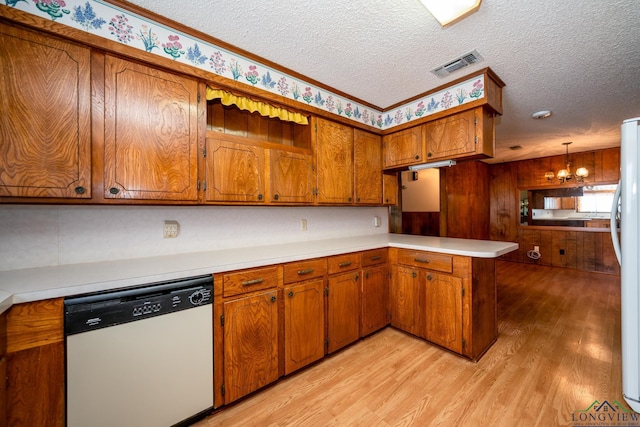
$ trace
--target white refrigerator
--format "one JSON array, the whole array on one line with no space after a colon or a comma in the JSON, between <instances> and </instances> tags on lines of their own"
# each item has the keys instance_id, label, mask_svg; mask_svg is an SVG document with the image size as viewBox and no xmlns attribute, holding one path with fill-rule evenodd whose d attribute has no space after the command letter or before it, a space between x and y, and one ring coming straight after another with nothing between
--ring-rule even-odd
<instances>
[{"instance_id":1,"label":"white refrigerator","mask_svg":"<svg viewBox=\"0 0 640 427\"><path fill-rule=\"evenodd\" d=\"M622 390L626 401L634 411L640 412L640 291L639 287L640 271L639 249L640 245L640 199L638 195L639 188L640 142L640 117L623 121L621 132L621 177L613 203L611 219L611 232L617 257L621 267L621 290ZM617 215L620 221L620 239L617 230Z\"/></svg>"}]
</instances>

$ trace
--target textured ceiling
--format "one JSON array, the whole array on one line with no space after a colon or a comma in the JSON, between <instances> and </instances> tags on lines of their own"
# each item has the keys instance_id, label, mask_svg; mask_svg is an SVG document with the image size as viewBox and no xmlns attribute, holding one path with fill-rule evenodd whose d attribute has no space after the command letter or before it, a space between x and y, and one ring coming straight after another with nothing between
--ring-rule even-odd
<instances>
[{"instance_id":1,"label":"textured ceiling","mask_svg":"<svg viewBox=\"0 0 640 427\"><path fill-rule=\"evenodd\" d=\"M640 5L638 0L539 0L526 2L522 0L484 0L478 12L447 28L442 28L417 0L354 0L344 1L254 0L193 0L187 3L164 0L133 0L132 3L176 21L381 108L388 107L482 68L489 67L506 83L503 93L503 115L497 119L495 162L564 154L562 142L572 141L571 152L619 146L620 124L624 119L640 116ZM443 79L434 76L430 70L476 48L485 61L465 68ZM551 109L554 115L544 120L531 119L531 113L541 109ZM519 144L524 148L515 152L508 148Z\"/></svg>"}]
</instances>

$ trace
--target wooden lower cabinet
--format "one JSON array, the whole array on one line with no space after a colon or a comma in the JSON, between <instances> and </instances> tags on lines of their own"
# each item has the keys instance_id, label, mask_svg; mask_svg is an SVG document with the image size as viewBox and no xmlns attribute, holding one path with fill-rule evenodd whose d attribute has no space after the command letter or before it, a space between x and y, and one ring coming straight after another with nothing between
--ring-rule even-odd
<instances>
[{"instance_id":1,"label":"wooden lower cabinet","mask_svg":"<svg viewBox=\"0 0 640 427\"><path fill-rule=\"evenodd\" d=\"M294 284L284 288L284 373L287 375L311 363L324 357L324 278L315 280Z\"/></svg>"},{"instance_id":2,"label":"wooden lower cabinet","mask_svg":"<svg viewBox=\"0 0 640 427\"><path fill-rule=\"evenodd\" d=\"M278 314L277 291L274 289L257 294L224 302L223 306L224 318L224 393L225 403L230 403L278 379Z\"/></svg>"},{"instance_id":3,"label":"wooden lower cabinet","mask_svg":"<svg viewBox=\"0 0 640 427\"><path fill-rule=\"evenodd\" d=\"M463 353L463 338L462 329L463 323L462 306L463 282L461 278L437 273L427 272L425 276L425 305L424 309L425 319L425 339L457 353Z\"/></svg>"},{"instance_id":4,"label":"wooden lower cabinet","mask_svg":"<svg viewBox=\"0 0 640 427\"><path fill-rule=\"evenodd\" d=\"M479 359L497 339L497 299L495 273L495 260L491 258L478 258L404 249L390 248L391 276L390 300L391 312L391 325L415 335L420 336L431 342L475 361Z\"/></svg>"},{"instance_id":5,"label":"wooden lower cabinet","mask_svg":"<svg viewBox=\"0 0 640 427\"><path fill-rule=\"evenodd\" d=\"M391 265L390 298L390 310L391 318L390 322L392 326L417 336L423 337L422 318L422 289L420 283L420 272L418 269L404 266Z\"/></svg>"},{"instance_id":6,"label":"wooden lower cabinet","mask_svg":"<svg viewBox=\"0 0 640 427\"><path fill-rule=\"evenodd\" d=\"M6 426L65 426L65 376L63 316L62 298L14 305L6 313L7 343L6 365Z\"/></svg>"},{"instance_id":7,"label":"wooden lower cabinet","mask_svg":"<svg viewBox=\"0 0 640 427\"><path fill-rule=\"evenodd\" d=\"M361 297L360 330L360 336L363 337L383 328L389 324L390 317L389 308L389 280L388 257L388 251L386 248L367 251L362 253L362 274Z\"/></svg>"},{"instance_id":8,"label":"wooden lower cabinet","mask_svg":"<svg viewBox=\"0 0 640 427\"><path fill-rule=\"evenodd\" d=\"M359 326L360 320L360 287L361 282L360 271L355 271L332 276L328 278L328 300L327 337L328 343L327 352L332 353L341 348L358 340L360 336Z\"/></svg>"}]
</instances>

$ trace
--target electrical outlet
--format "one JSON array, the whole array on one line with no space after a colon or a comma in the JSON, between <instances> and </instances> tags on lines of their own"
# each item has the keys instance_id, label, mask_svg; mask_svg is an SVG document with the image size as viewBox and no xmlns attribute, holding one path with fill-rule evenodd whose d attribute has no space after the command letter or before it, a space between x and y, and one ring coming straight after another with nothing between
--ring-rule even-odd
<instances>
[{"instance_id":1,"label":"electrical outlet","mask_svg":"<svg viewBox=\"0 0 640 427\"><path fill-rule=\"evenodd\" d=\"M378 216L374 216L374 220L373 223L374 227L380 227L381 225L381 218Z\"/></svg>"},{"instance_id":2,"label":"electrical outlet","mask_svg":"<svg viewBox=\"0 0 640 427\"><path fill-rule=\"evenodd\" d=\"M539 246L534 246L534 251L539 252Z\"/></svg>"},{"instance_id":3,"label":"electrical outlet","mask_svg":"<svg viewBox=\"0 0 640 427\"><path fill-rule=\"evenodd\" d=\"M301 219L301 223L300 221L301 227L301 231L307 231L307 220L305 219Z\"/></svg>"},{"instance_id":4,"label":"electrical outlet","mask_svg":"<svg viewBox=\"0 0 640 427\"><path fill-rule=\"evenodd\" d=\"M169 220L165 220L164 223L164 238L175 238L178 236L179 230L179 223L176 221Z\"/></svg>"}]
</instances>

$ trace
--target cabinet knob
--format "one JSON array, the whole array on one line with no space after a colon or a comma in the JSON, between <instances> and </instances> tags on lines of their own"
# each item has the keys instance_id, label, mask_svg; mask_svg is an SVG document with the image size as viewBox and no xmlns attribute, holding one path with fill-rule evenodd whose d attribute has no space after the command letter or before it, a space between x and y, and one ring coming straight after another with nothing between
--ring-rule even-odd
<instances>
[{"instance_id":1,"label":"cabinet knob","mask_svg":"<svg viewBox=\"0 0 640 427\"><path fill-rule=\"evenodd\" d=\"M429 157L432 157L433 154L430 152L426 155Z\"/></svg>"},{"instance_id":2,"label":"cabinet knob","mask_svg":"<svg viewBox=\"0 0 640 427\"><path fill-rule=\"evenodd\" d=\"M75 193L80 195L85 193L85 188L81 186L77 186L79 187L75 187Z\"/></svg>"},{"instance_id":3,"label":"cabinet knob","mask_svg":"<svg viewBox=\"0 0 640 427\"><path fill-rule=\"evenodd\" d=\"M419 160L420 159L420 155L415 155L414 159L415 157L415 160Z\"/></svg>"},{"instance_id":4,"label":"cabinet knob","mask_svg":"<svg viewBox=\"0 0 640 427\"><path fill-rule=\"evenodd\" d=\"M274 296L271 296L270 300L272 301L270 302L275 302L277 298L276 298L275 294Z\"/></svg>"},{"instance_id":5,"label":"cabinet knob","mask_svg":"<svg viewBox=\"0 0 640 427\"><path fill-rule=\"evenodd\" d=\"M120 190L119 189L115 187L111 187L109 190L110 193L116 195L114 194L118 194Z\"/></svg>"},{"instance_id":6,"label":"cabinet knob","mask_svg":"<svg viewBox=\"0 0 640 427\"><path fill-rule=\"evenodd\" d=\"M415 278L417 277L417 273L415 272L416 271L412 272L412 277Z\"/></svg>"},{"instance_id":7,"label":"cabinet knob","mask_svg":"<svg viewBox=\"0 0 640 427\"><path fill-rule=\"evenodd\" d=\"M263 199L263 195L261 194L258 195L258 200L262 200Z\"/></svg>"},{"instance_id":8,"label":"cabinet knob","mask_svg":"<svg viewBox=\"0 0 640 427\"><path fill-rule=\"evenodd\" d=\"M291 299L294 295L293 291L289 291L288 295Z\"/></svg>"},{"instance_id":9,"label":"cabinet knob","mask_svg":"<svg viewBox=\"0 0 640 427\"><path fill-rule=\"evenodd\" d=\"M274 195L274 200L278 200L279 199L279 195L277 194Z\"/></svg>"},{"instance_id":10,"label":"cabinet knob","mask_svg":"<svg viewBox=\"0 0 640 427\"><path fill-rule=\"evenodd\" d=\"M428 275L427 276L427 280L431 281L433 278L430 274Z\"/></svg>"}]
</instances>

